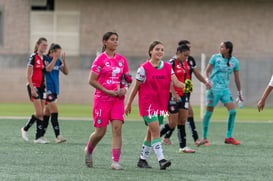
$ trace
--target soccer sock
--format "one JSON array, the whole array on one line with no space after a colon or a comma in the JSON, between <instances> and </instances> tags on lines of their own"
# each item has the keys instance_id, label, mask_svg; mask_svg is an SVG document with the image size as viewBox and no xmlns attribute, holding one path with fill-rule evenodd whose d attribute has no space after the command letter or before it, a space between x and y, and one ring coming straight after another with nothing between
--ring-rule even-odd
<instances>
[{"instance_id":1,"label":"soccer sock","mask_svg":"<svg viewBox=\"0 0 273 181\"><path fill-rule=\"evenodd\" d=\"M43 136L43 121L39 119L36 118L36 140Z\"/></svg>"},{"instance_id":2,"label":"soccer sock","mask_svg":"<svg viewBox=\"0 0 273 181\"><path fill-rule=\"evenodd\" d=\"M175 129L174 127L173 129L171 129L166 133L164 138L165 138L169 139L172 135L172 134Z\"/></svg>"},{"instance_id":3,"label":"soccer sock","mask_svg":"<svg viewBox=\"0 0 273 181\"><path fill-rule=\"evenodd\" d=\"M177 133L178 137L179 143L180 144L180 148L184 148L186 145L186 138L185 125L179 125L177 126L178 130L178 135Z\"/></svg>"},{"instance_id":4,"label":"soccer sock","mask_svg":"<svg viewBox=\"0 0 273 181\"><path fill-rule=\"evenodd\" d=\"M54 130L54 131L56 137L60 134L60 130L58 120L58 113L52 113L51 116L51 120L52 126Z\"/></svg>"},{"instance_id":5,"label":"soccer sock","mask_svg":"<svg viewBox=\"0 0 273 181\"><path fill-rule=\"evenodd\" d=\"M43 137L45 135L48 125L50 116L48 116L44 115L43 118Z\"/></svg>"},{"instance_id":6,"label":"soccer sock","mask_svg":"<svg viewBox=\"0 0 273 181\"><path fill-rule=\"evenodd\" d=\"M211 119L212 112L208 111L205 111L205 112L203 120L203 135L202 135L204 140L204 138L207 138L208 129L209 125L210 117Z\"/></svg>"},{"instance_id":7,"label":"soccer sock","mask_svg":"<svg viewBox=\"0 0 273 181\"><path fill-rule=\"evenodd\" d=\"M121 148L114 148L116 149L112 149L112 161L115 162L119 162L121 152Z\"/></svg>"},{"instance_id":8,"label":"soccer sock","mask_svg":"<svg viewBox=\"0 0 273 181\"><path fill-rule=\"evenodd\" d=\"M152 147L157 157L158 161L163 160L161 159L165 159L163 152L163 148L162 147L160 138L155 138L157 139L154 139L151 141Z\"/></svg>"},{"instance_id":9,"label":"soccer sock","mask_svg":"<svg viewBox=\"0 0 273 181\"><path fill-rule=\"evenodd\" d=\"M197 132L195 124L194 119L193 117L189 117L187 121L188 124L187 124L190 131L195 142L198 138L198 132Z\"/></svg>"},{"instance_id":10,"label":"soccer sock","mask_svg":"<svg viewBox=\"0 0 273 181\"><path fill-rule=\"evenodd\" d=\"M229 113L229 114L227 126L227 131L226 138L230 138L232 136L234 125L236 114L236 109L233 109L228 111Z\"/></svg>"},{"instance_id":11,"label":"soccer sock","mask_svg":"<svg viewBox=\"0 0 273 181\"><path fill-rule=\"evenodd\" d=\"M152 147L151 148L151 143L144 140L141 153L140 157L141 159L146 160L148 157L151 151Z\"/></svg>"},{"instance_id":12,"label":"soccer sock","mask_svg":"<svg viewBox=\"0 0 273 181\"><path fill-rule=\"evenodd\" d=\"M28 131L28 130L36 120L34 116L33 114L29 119L24 128L23 127L24 131Z\"/></svg>"},{"instance_id":13,"label":"soccer sock","mask_svg":"<svg viewBox=\"0 0 273 181\"><path fill-rule=\"evenodd\" d=\"M162 126L160 130L160 137L167 133L170 129L169 125L167 124L166 124Z\"/></svg>"},{"instance_id":14,"label":"soccer sock","mask_svg":"<svg viewBox=\"0 0 273 181\"><path fill-rule=\"evenodd\" d=\"M96 145L92 145L89 141L88 143L87 146L87 151L91 154L92 154L94 149L95 149Z\"/></svg>"}]
</instances>

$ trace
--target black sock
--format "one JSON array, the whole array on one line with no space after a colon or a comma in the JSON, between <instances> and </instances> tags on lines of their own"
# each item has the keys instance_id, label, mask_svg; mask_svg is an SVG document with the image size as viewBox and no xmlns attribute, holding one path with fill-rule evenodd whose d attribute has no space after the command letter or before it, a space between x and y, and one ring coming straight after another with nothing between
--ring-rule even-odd
<instances>
[{"instance_id":1,"label":"black sock","mask_svg":"<svg viewBox=\"0 0 273 181\"><path fill-rule=\"evenodd\" d=\"M167 124L166 124L163 126L162 127L160 130L160 137L167 133L170 129L169 125Z\"/></svg>"},{"instance_id":2,"label":"black sock","mask_svg":"<svg viewBox=\"0 0 273 181\"><path fill-rule=\"evenodd\" d=\"M28 131L28 130L36 120L33 114L29 119L24 128L24 131Z\"/></svg>"},{"instance_id":3,"label":"black sock","mask_svg":"<svg viewBox=\"0 0 273 181\"><path fill-rule=\"evenodd\" d=\"M188 126L192 134L192 136L195 142L198 138L198 134L196 129L195 124L193 117L189 117L187 121L188 121Z\"/></svg>"},{"instance_id":4,"label":"black sock","mask_svg":"<svg viewBox=\"0 0 273 181\"><path fill-rule=\"evenodd\" d=\"M186 145L186 138L185 125L179 125L177 126L178 130L178 141L179 139L180 148L184 148Z\"/></svg>"},{"instance_id":5,"label":"black sock","mask_svg":"<svg viewBox=\"0 0 273 181\"><path fill-rule=\"evenodd\" d=\"M51 116L51 122L55 133L56 137L60 134L60 130L58 120L58 113L52 113Z\"/></svg>"},{"instance_id":6,"label":"black sock","mask_svg":"<svg viewBox=\"0 0 273 181\"><path fill-rule=\"evenodd\" d=\"M45 135L48 125L50 116L48 116L44 115L43 118L43 137Z\"/></svg>"},{"instance_id":7,"label":"black sock","mask_svg":"<svg viewBox=\"0 0 273 181\"><path fill-rule=\"evenodd\" d=\"M36 140L43 136L43 121L37 118L36 119Z\"/></svg>"},{"instance_id":8,"label":"black sock","mask_svg":"<svg viewBox=\"0 0 273 181\"><path fill-rule=\"evenodd\" d=\"M172 135L172 134L175 129L174 127L173 129L171 129L166 133L164 138L168 138L169 139Z\"/></svg>"}]
</instances>

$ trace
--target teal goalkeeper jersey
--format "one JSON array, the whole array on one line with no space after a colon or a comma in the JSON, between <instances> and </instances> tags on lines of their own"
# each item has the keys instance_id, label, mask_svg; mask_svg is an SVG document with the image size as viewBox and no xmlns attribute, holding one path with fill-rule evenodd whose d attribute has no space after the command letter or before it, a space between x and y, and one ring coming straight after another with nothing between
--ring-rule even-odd
<instances>
[{"instance_id":1,"label":"teal goalkeeper jersey","mask_svg":"<svg viewBox=\"0 0 273 181\"><path fill-rule=\"evenodd\" d=\"M213 67L212 72L209 79L213 84L213 88L220 89L229 87L229 83L230 75L233 71L238 71L239 69L239 62L235 57L231 57L230 61L229 62L229 66L227 65L228 59L222 57L222 56L219 52L218 54L214 54L211 58L209 62Z\"/></svg>"}]
</instances>

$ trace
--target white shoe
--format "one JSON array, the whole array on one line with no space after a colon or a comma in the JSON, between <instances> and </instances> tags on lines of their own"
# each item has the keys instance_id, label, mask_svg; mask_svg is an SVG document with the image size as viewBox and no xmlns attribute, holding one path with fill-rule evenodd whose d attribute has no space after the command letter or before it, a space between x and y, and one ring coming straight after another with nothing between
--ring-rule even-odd
<instances>
[{"instance_id":1,"label":"white shoe","mask_svg":"<svg viewBox=\"0 0 273 181\"><path fill-rule=\"evenodd\" d=\"M59 135L58 135L56 139L56 143L61 143L66 141L66 140L63 136Z\"/></svg>"},{"instance_id":2,"label":"white shoe","mask_svg":"<svg viewBox=\"0 0 273 181\"><path fill-rule=\"evenodd\" d=\"M85 163L87 167L93 167L92 154L89 153L87 149L87 147L85 147L84 152L85 159Z\"/></svg>"},{"instance_id":3,"label":"white shoe","mask_svg":"<svg viewBox=\"0 0 273 181\"><path fill-rule=\"evenodd\" d=\"M21 128L22 139L25 141L29 141L28 134L28 132L23 129L25 128Z\"/></svg>"},{"instance_id":4,"label":"white shoe","mask_svg":"<svg viewBox=\"0 0 273 181\"><path fill-rule=\"evenodd\" d=\"M185 146L187 147L181 148L180 147L179 152L182 153L195 153L195 150L191 149L192 148Z\"/></svg>"},{"instance_id":5,"label":"white shoe","mask_svg":"<svg viewBox=\"0 0 273 181\"><path fill-rule=\"evenodd\" d=\"M43 144L47 144L50 142L43 137L41 137L35 140L34 141L35 145L36 143Z\"/></svg>"},{"instance_id":6,"label":"white shoe","mask_svg":"<svg viewBox=\"0 0 273 181\"><path fill-rule=\"evenodd\" d=\"M124 168L117 162L112 162L111 168L114 170L124 170Z\"/></svg>"}]
</instances>

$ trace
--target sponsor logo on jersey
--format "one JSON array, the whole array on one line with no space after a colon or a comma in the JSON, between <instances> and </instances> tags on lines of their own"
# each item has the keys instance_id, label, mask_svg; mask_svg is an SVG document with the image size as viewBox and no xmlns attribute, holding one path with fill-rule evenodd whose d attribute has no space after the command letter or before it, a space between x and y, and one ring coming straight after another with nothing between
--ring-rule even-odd
<instances>
[{"instance_id":1,"label":"sponsor logo on jersey","mask_svg":"<svg viewBox=\"0 0 273 181\"><path fill-rule=\"evenodd\" d=\"M100 72L101 71L101 67L99 66L97 66L97 72Z\"/></svg>"},{"instance_id":2,"label":"sponsor logo on jersey","mask_svg":"<svg viewBox=\"0 0 273 181\"><path fill-rule=\"evenodd\" d=\"M112 76L117 76L115 75L121 72L121 71L119 67L113 67Z\"/></svg>"},{"instance_id":3,"label":"sponsor logo on jersey","mask_svg":"<svg viewBox=\"0 0 273 181\"><path fill-rule=\"evenodd\" d=\"M102 123L100 122L102 122L100 118L98 118L97 123L100 124Z\"/></svg>"},{"instance_id":4,"label":"sponsor logo on jersey","mask_svg":"<svg viewBox=\"0 0 273 181\"><path fill-rule=\"evenodd\" d=\"M107 63L106 61L105 66L109 67L110 65L108 61Z\"/></svg>"}]
</instances>

